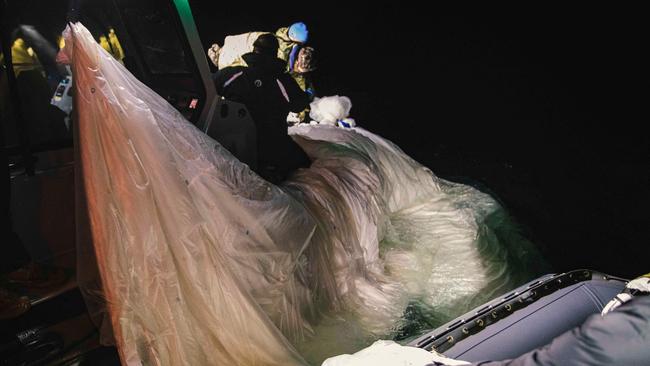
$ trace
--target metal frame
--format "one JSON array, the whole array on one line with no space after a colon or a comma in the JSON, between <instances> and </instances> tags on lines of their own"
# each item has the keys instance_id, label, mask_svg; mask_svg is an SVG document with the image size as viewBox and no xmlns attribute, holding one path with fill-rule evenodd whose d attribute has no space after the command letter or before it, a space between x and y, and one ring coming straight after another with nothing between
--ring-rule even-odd
<instances>
[{"instance_id":1,"label":"metal frame","mask_svg":"<svg viewBox=\"0 0 650 366\"><path fill-rule=\"evenodd\" d=\"M187 38L192 54L194 58L202 81L205 89L205 105L202 110L199 118L197 122L197 126L200 130L205 131L209 123L213 118L219 97L216 91L216 88L212 79L209 66L207 62L206 53L203 49L196 25L192 16L190 7L187 0L173 0L174 5L178 13L180 21Z\"/></svg>"}]
</instances>

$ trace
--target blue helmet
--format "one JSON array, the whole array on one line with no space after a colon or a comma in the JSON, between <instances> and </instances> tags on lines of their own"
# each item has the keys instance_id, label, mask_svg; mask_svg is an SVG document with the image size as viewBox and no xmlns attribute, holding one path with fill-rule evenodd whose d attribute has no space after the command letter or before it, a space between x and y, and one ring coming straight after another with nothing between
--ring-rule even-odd
<instances>
[{"instance_id":1,"label":"blue helmet","mask_svg":"<svg viewBox=\"0 0 650 366\"><path fill-rule=\"evenodd\" d=\"M293 42L303 43L307 42L308 38L308 32L307 27L303 22L298 22L291 25L288 30L288 36Z\"/></svg>"}]
</instances>

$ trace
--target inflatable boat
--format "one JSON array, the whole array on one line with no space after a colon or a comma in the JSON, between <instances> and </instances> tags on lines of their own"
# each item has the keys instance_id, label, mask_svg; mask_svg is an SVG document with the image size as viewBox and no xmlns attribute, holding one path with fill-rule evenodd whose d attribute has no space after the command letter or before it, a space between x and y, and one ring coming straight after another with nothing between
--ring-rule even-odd
<instances>
[{"instance_id":1,"label":"inflatable boat","mask_svg":"<svg viewBox=\"0 0 650 366\"><path fill-rule=\"evenodd\" d=\"M489 359L497 360L510 359L549 343L555 337L583 323L588 316L600 312L607 303L625 288L627 280L590 270L582 269L563 273L545 275L487 303L439 327L412 341L409 345L427 350L434 350L448 357L473 362Z\"/></svg>"}]
</instances>

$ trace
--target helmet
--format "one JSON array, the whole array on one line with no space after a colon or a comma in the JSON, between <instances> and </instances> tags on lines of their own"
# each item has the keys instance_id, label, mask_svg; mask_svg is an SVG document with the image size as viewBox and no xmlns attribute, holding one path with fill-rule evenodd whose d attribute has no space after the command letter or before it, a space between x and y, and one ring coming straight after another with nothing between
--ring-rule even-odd
<instances>
[{"instance_id":1,"label":"helmet","mask_svg":"<svg viewBox=\"0 0 650 366\"><path fill-rule=\"evenodd\" d=\"M288 36L293 42L303 43L307 42L308 38L308 32L307 27L303 22L298 22L291 25L288 30Z\"/></svg>"},{"instance_id":2,"label":"helmet","mask_svg":"<svg viewBox=\"0 0 650 366\"><path fill-rule=\"evenodd\" d=\"M254 51L258 53L262 53L272 55L276 55L279 45L277 38L272 34L264 33L255 40L253 44Z\"/></svg>"}]
</instances>

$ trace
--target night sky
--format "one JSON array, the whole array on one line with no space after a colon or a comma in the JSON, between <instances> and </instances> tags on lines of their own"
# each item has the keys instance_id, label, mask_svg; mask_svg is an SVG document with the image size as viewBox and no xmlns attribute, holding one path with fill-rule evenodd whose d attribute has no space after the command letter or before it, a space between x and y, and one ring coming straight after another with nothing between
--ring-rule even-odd
<instances>
[{"instance_id":1,"label":"night sky","mask_svg":"<svg viewBox=\"0 0 650 366\"><path fill-rule=\"evenodd\" d=\"M494 194L515 217L528 237L542 248L556 271L587 267L615 275L631 277L650 271L650 246L647 209L649 202L648 138L641 125L648 120L631 112L641 103L639 88L643 85L640 65L642 25L636 18L634 9L544 7L536 8L479 8L447 9L397 2L392 5L316 5L300 11L298 4L258 7L247 4L217 7L206 1L190 1L205 47L214 42L222 43L225 35L255 30L273 30L303 20L310 28L310 43L318 52L319 68L314 77L319 95L348 95L353 101L352 115L358 124L397 143L406 152L444 178L469 183Z\"/></svg>"}]
</instances>

